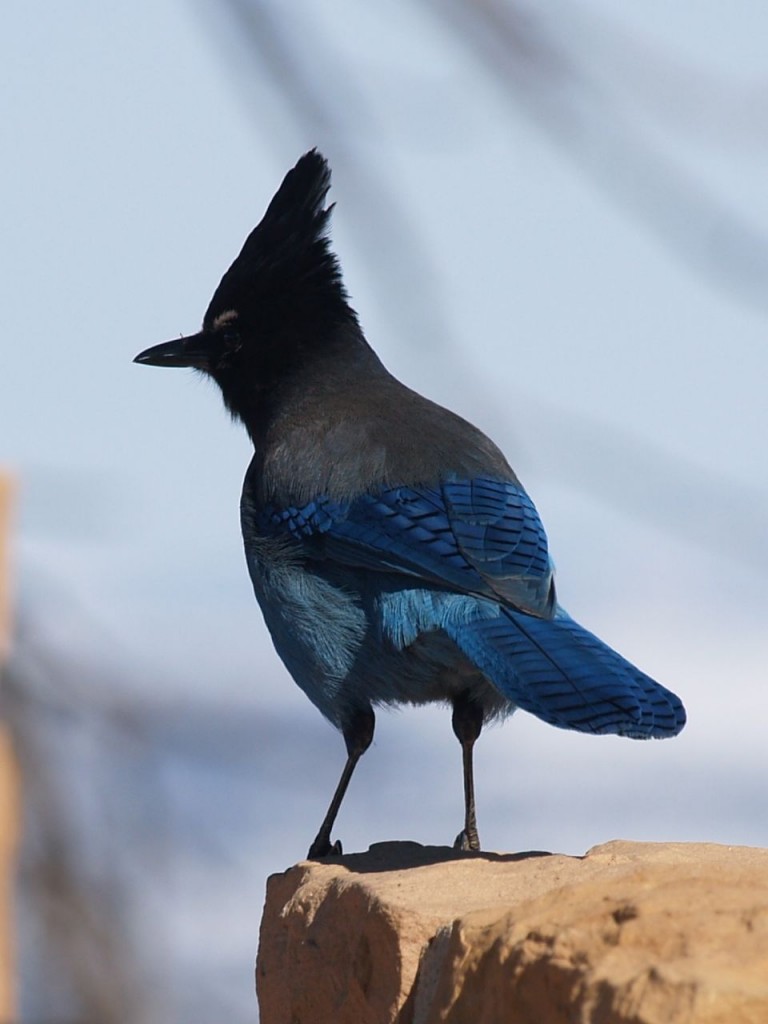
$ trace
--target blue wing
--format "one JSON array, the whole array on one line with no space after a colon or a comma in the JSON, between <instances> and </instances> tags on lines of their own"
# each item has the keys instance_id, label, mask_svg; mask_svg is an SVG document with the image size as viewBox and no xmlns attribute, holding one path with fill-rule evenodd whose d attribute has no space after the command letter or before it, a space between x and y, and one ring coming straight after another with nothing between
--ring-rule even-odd
<instances>
[{"instance_id":1,"label":"blue wing","mask_svg":"<svg viewBox=\"0 0 768 1024\"><path fill-rule=\"evenodd\" d=\"M556 603L545 532L532 501L518 484L492 478L446 481L435 487L396 487L343 504L321 497L300 508L262 508L255 525L263 532L295 538L308 557L375 572L397 573L414 580L411 601L397 603L397 614L409 621L386 624L390 638L403 647L423 629L444 629L462 651L511 702L553 725L593 733L617 733L637 738L675 735L686 722L681 701L569 617ZM457 611L455 592L469 596ZM450 593L442 596L419 588L437 587Z\"/></svg>"},{"instance_id":2,"label":"blue wing","mask_svg":"<svg viewBox=\"0 0 768 1024\"><path fill-rule=\"evenodd\" d=\"M491 478L469 480L447 481L433 488L398 487L362 496L349 503L338 503L322 497L300 508L277 509L269 506L262 511L257 525L265 532L288 533L301 543L308 555L360 568L407 574L426 583L502 601L536 615L552 617L555 599L546 535L533 502L519 484Z\"/></svg>"}]
</instances>

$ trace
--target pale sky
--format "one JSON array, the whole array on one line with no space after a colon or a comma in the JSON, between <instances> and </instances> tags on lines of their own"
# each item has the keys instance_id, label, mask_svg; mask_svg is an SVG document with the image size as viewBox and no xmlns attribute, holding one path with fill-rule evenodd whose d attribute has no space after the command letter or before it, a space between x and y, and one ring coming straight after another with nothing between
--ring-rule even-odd
<instances>
[{"instance_id":1,"label":"pale sky","mask_svg":"<svg viewBox=\"0 0 768 1024\"><path fill-rule=\"evenodd\" d=\"M557 566L561 598L571 613L684 698L690 723L678 740L650 745L590 740L561 733L522 715L485 738L479 756L486 801L503 810L485 829L492 848L582 848L616 836L768 844L768 824L753 796L764 788L768 471L764 447L768 430L768 192L765 188L768 8L754 0L616 5L601 0L529 6L529 29L559 66L552 83L500 77L511 49L454 30L445 15L461 5L305 1L275 6L280 39L297 59L299 86L284 56L255 55L214 3L55 4L10 0L0 16L0 79L3 85L2 364L0 371L0 458L21 482L17 573L28 638L87 669L106 689L173 707L175 701L291 714L323 752L330 787L342 746L294 686L272 651L246 575L238 530L238 498L250 448L244 432L229 421L216 391L191 373L133 366L131 357L147 346L196 329L216 284L299 154L316 144L332 162L333 240L368 338L395 375L483 427L504 449L540 508ZM423 735L435 749L420 767L424 800L455 757L447 716L406 713L382 719L376 756L382 776L382 835L371 835L364 783L345 809L347 849L394 836L421 840L419 802L405 825L397 798L411 781L398 775L399 753ZM511 813L516 792L545 802L575 759L580 783L613 810L608 833L590 825L590 805L576 823ZM276 856L295 859L292 837Z\"/></svg>"},{"instance_id":2,"label":"pale sky","mask_svg":"<svg viewBox=\"0 0 768 1024\"><path fill-rule=\"evenodd\" d=\"M290 165L307 148L318 144L334 165L334 236L355 305L375 349L400 378L480 424L505 450L541 509L559 572L560 593L569 610L685 696L694 724L675 745L749 747L755 716L731 718L735 693L760 694L768 559L763 525L768 493L765 452L768 305L700 271L627 202L610 163L594 174L513 98L431 8L392 3L378 15L350 4L304 3L280 16L321 106L329 89L326 120L296 117L268 74L246 67L243 48L210 4L78 5L77 12L44 4L11 4L0 44L9 116L4 122L4 363L2 377L3 459L19 476L22 490L18 574L29 617L47 599L63 613L41 616L40 629L76 647L78 613L94 615L129 660L166 672L169 700L177 688L258 705L265 698L247 676L255 659L268 679L269 700L300 700L269 646L245 573L238 529L238 492L250 449L243 431L229 422L215 389L190 374L132 366L132 355L149 344L196 329L213 289ZM767 235L764 50L768 15L757 3L731 8L652 4L620 23L586 2L577 8L554 5L544 24L557 47L592 46L588 69L595 109L607 108L605 139L619 123L676 175ZM396 266L400 239L416 239L413 289ZM392 230L375 215L376 187L401 218ZM710 122L693 101L705 84L721 102ZM585 88L570 83L565 104L578 122ZM716 224L687 226L714 239L701 245L716 245Z\"/></svg>"}]
</instances>

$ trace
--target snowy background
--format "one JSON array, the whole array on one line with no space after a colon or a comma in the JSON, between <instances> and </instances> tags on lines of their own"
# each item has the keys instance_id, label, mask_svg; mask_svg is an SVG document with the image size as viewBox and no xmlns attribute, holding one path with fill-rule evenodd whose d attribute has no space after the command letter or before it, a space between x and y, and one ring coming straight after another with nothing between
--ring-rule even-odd
<instances>
[{"instance_id":1,"label":"snowy background","mask_svg":"<svg viewBox=\"0 0 768 1024\"><path fill-rule=\"evenodd\" d=\"M342 767L343 743L294 686L273 652L251 592L239 538L238 499L250 446L212 388L190 372L150 370L130 363L138 350L197 328L213 290L290 166L316 144L333 166L333 239L366 334L392 373L478 424L504 449L541 511L558 568L560 599L572 614L685 699L690 725L675 741L646 744L560 732L523 714L481 737L476 762L481 840L487 849L580 852L613 838L768 845L765 666L768 583L768 188L768 8L757 0L535 3L253 1L59 5L11 0L1 14L3 266L0 458L20 483L16 546L17 634L5 705L22 750L28 798L21 905L23 1020L255 1021L252 967L266 876L304 857ZM462 823L460 753L444 708L379 714L376 741L358 769L336 829L348 852L387 838L449 844Z\"/></svg>"}]
</instances>

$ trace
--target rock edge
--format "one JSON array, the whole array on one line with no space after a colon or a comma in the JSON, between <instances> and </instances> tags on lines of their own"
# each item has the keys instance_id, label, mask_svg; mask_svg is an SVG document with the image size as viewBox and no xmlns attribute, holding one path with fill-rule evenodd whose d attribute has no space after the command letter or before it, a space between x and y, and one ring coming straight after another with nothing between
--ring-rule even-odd
<instances>
[{"instance_id":1,"label":"rock edge","mask_svg":"<svg viewBox=\"0 0 768 1024\"><path fill-rule=\"evenodd\" d=\"M710 844L655 844L614 841L575 857L534 852L521 854L469 853L411 843L380 843L365 853L302 863L268 880L257 965L257 986L262 1024L502 1024L765 1024L768 1020L768 850Z\"/></svg>"}]
</instances>

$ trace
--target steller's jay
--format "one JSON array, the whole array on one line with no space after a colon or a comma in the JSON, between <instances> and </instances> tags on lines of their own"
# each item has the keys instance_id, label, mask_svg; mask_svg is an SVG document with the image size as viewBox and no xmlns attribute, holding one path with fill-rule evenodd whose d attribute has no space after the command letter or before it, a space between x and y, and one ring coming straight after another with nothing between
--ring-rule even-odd
<instances>
[{"instance_id":1,"label":"steller's jay","mask_svg":"<svg viewBox=\"0 0 768 1024\"><path fill-rule=\"evenodd\" d=\"M574 621L557 603L546 535L533 503L499 449L472 424L405 387L386 370L364 337L327 238L330 171L325 159L313 149L290 171L213 295L199 333L144 350L134 361L153 365L195 367L217 381L229 412L243 422L256 449L246 475L240 504L246 560L254 589L277 652L304 693L344 735L348 757L329 809L308 854L315 858L341 851L331 840L332 827L355 766L374 736L374 704L451 702L453 729L463 749L465 824L454 845L478 850L471 752L484 724L521 708L556 726L592 733L613 733L635 738L675 736L683 727L686 715L680 700Z\"/></svg>"}]
</instances>

